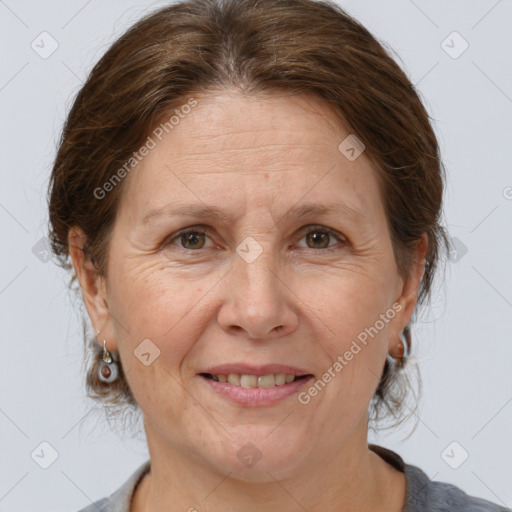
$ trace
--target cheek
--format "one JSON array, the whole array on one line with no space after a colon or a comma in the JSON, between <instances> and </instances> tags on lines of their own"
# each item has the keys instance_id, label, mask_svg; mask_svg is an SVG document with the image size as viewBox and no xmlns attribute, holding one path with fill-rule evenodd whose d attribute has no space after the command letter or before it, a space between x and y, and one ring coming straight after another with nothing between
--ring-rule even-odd
<instances>
[{"instance_id":1,"label":"cheek","mask_svg":"<svg viewBox=\"0 0 512 512\"><path fill-rule=\"evenodd\" d=\"M330 328L329 336L321 337L322 350L327 356L328 362L319 378L325 385L317 383L317 391L309 387L311 401L316 404L330 420L330 427L333 432L348 431L363 417L379 383L387 351L389 327L396 314L389 299L390 293L383 290L381 282L369 280L361 280L361 286L350 288L339 286L337 297L333 298L331 294L325 307L322 319Z\"/></svg>"},{"instance_id":2,"label":"cheek","mask_svg":"<svg viewBox=\"0 0 512 512\"><path fill-rule=\"evenodd\" d=\"M343 369L337 373L343 373L343 379L374 381L380 373L387 349L389 328L396 315L393 305L392 280L381 273L379 277L369 274L346 280L340 279L337 286L334 282L328 290L323 290L310 297L311 304L324 304L318 314L325 328L326 337L322 337L323 349L330 361L342 360Z\"/></svg>"},{"instance_id":3,"label":"cheek","mask_svg":"<svg viewBox=\"0 0 512 512\"><path fill-rule=\"evenodd\" d=\"M157 267L140 266L120 266L112 274L112 287L109 306L118 337L119 350L127 354L126 365L138 367L139 361L130 356L139 351L144 347L158 355L155 363L164 364L166 369L177 366L190 348L193 338L190 332L196 327L196 322L191 322L187 319L194 317L201 301L209 287L186 281L164 272L159 272Z\"/></svg>"},{"instance_id":4,"label":"cheek","mask_svg":"<svg viewBox=\"0 0 512 512\"><path fill-rule=\"evenodd\" d=\"M115 308L130 324L139 321L154 333L162 334L162 329L167 327L167 331L173 327L175 323L185 316L202 297L207 289L208 279L194 280L192 275L188 278L182 274L164 268L162 262L155 258L154 261L147 261L136 264L130 263L118 266L115 270L112 277L112 288L113 304Z\"/></svg>"}]
</instances>

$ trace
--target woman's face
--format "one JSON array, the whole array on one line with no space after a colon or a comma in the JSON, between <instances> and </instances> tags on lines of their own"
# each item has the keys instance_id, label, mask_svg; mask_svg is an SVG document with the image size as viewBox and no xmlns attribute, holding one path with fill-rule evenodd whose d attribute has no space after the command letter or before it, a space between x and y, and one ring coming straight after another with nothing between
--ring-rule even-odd
<instances>
[{"instance_id":1,"label":"woman's face","mask_svg":"<svg viewBox=\"0 0 512 512\"><path fill-rule=\"evenodd\" d=\"M366 441L368 404L378 385L387 352L397 345L399 334L412 315L422 268L406 281L399 277L376 175L365 155L347 139L349 133L322 103L304 96L245 97L233 91L196 97L197 105L168 132L152 137L156 144L127 177L110 244L108 277L86 303L93 322L110 349L118 349L129 384L144 416L150 450L172 457L179 453L231 476L248 480L266 480L292 474ZM204 376L236 374L227 383ZM297 376L295 381L283 384L281 374ZM215 210L220 216L193 214L209 209Z\"/></svg>"}]
</instances>

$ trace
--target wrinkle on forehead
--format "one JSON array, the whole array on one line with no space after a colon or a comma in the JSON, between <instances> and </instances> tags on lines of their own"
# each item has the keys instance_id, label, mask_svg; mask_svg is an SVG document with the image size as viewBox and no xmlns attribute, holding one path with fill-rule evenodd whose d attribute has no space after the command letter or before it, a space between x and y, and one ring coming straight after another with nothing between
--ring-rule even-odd
<instances>
[{"instance_id":1,"label":"wrinkle on forehead","mask_svg":"<svg viewBox=\"0 0 512 512\"><path fill-rule=\"evenodd\" d=\"M224 92L215 96L195 96L198 106L176 126L139 165L139 169L127 177L135 186L126 188L125 193L129 196L130 216L136 209L138 218L150 210L170 202L187 198L201 201L208 205L229 205L238 210L250 208L267 208L273 217L280 217L298 201L307 202L316 191L315 202L330 201L351 202L376 215L380 215L375 172L363 153L354 163L349 161L338 151L338 145L349 133L333 112L324 104L311 97L282 95L266 96L244 96L238 93Z\"/></svg>"}]
</instances>

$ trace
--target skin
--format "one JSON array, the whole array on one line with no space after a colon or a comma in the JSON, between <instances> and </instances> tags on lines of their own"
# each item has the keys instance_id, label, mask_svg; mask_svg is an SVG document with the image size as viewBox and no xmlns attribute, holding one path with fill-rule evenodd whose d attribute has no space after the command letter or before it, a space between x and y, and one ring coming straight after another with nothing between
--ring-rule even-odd
<instances>
[{"instance_id":1,"label":"skin","mask_svg":"<svg viewBox=\"0 0 512 512\"><path fill-rule=\"evenodd\" d=\"M109 350L118 349L130 386L143 413L152 469L137 488L130 511L198 510L205 511L374 511L400 511L405 504L405 476L367 448L368 405L377 387L387 353L396 351L401 330L408 324L415 306L424 265L426 237L421 238L409 277L403 279L398 272L376 173L365 154L350 162L337 148L350 132L326 106L310 96L245 96L233 90L194 96L199 104L153 149L127 178L109 249L108 279L98 276L81 251L85 237L78 227L69 231L71 254L91 321ZM197 374L217 364L243 361L252 364L280 363L304 368L319 379L365 328L372 326L395 303L403 307L309 404L301 404L295 395L268 407L243 407L212 391ZM140 219L153 208L179 204L215 205L234 217L230 222L165 215L144 226ZM355 218L336 213L293 218L285 213L304 202L348 204L359 212ZM160 349L160 356L147 367L132 353L143 339L149 339ZM249 236L259 243L263 253L249 264L235 250ZM253 467L246 467L236 455L250 441L263 456ZM210 225L210 233L192 240L176 235L183 229L200 225ZM341 238L325 235L313 240L300 230L311 225L335 230Z\"/></svg>"}]
</instances>

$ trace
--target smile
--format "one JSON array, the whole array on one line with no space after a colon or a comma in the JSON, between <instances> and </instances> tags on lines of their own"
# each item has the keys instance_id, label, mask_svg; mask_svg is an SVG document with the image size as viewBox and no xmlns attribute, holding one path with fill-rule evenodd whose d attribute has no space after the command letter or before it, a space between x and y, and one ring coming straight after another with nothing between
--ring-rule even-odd
<instances>
[{"instance_id":1,"label":"smile","mask_svg":"<svg viewBox=\"0 0 512 512\"><path fill-rule=\"evenodd\" d=\"M237 405L247 407L259 407L275 405L284 400L300 392L302 388L306 386L309 381L314 378L312 374L298 376L289 374L274 374L260 375L234 374L213 374L203 373L198 375L203 383L208 386L209 390Z\"/></svg>"},{"instance_id":2,"label":"smile","mask_svg":"<svg viewBox=\"0 0 512 512\"><path fill-rule=\"evenodd\" d=\"M258 375L238 374L231 373L227 375L223 374L214 375L208 374L203 374L206 378L210 378L218 382L228 383L235 386L240 386L244 388L271 388L289 383L299 379L307 377L307 375L298 376L291 374L283 374L285 373L263 375L259 376Z\"/></svg>"}]
</instances>

